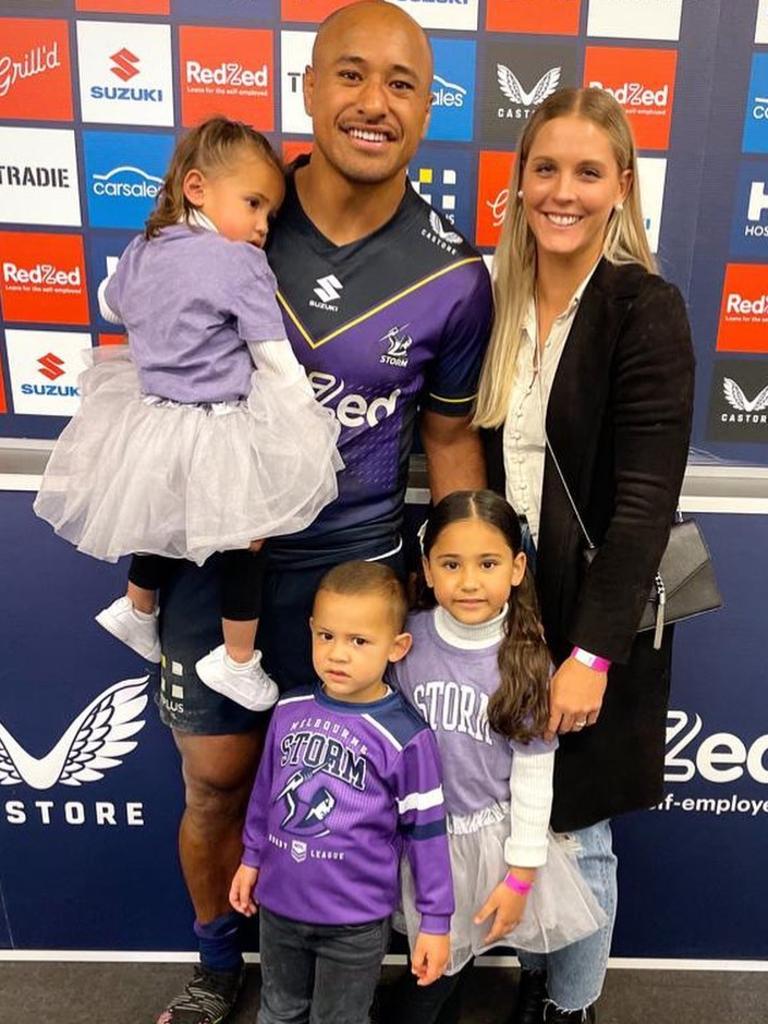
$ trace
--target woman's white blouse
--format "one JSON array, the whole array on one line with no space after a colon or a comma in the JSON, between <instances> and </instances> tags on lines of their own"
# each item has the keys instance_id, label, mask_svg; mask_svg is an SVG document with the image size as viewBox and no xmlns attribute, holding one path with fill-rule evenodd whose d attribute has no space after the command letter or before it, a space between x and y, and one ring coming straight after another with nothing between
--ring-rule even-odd
<instances>
[{"instance_id":1,"label":"woman's white blouse","mask_svg":"<svg viewBox=\"0 0 768 1024\"><path fill-rule=\"evenodd\" d=\"M517 513L526 516L535 544L538 540L545 453L544 425L547 406L554 378L583 293L596 268L596 264L578 287L567 307L554 321L541 353L541 381L537 381L536 341L538 332L535 302L531 299L523 324L517 360L517 371L511 392L507 415L503 430L503 452L506 481L506 497Z\"/></svg>"}]
</instances>

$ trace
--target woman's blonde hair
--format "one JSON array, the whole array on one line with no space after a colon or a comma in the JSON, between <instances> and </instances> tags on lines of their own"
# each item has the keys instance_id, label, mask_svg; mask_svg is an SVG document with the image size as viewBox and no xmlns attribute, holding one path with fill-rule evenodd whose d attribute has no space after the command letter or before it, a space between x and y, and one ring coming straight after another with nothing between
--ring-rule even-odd
<instances>
[{"instance_id":1,"label":"woman's blonde hair","mask_svg":"<svg viewBox=\"0 0 768 1024\"><path fill-rule=\"evenodd\" d=\"M219 116L213 116L187 132L175 149L156 202L155 208L146 222L145 235L148 239L157 235L162 228L175 224L189 215L193 208L184 195L183 185L189 170L196 169L208 175L230 168L243 149L247 148L274 166L279 173L283 173L282 163L266 138L248 125Z\"/></svg>"},{"instance_id":2,"label":"woman's blonde hair","mask_svg":"<svg viewBox=\"0 0 768 1024\"><path fill-rule=\"evenodd\" d=\"M604 258L615 264L636 263L655 273L656 265L649 247L642 217L635 148L628 121L619 103L605 90L594 88L565 88L556 92L539 107L528 122L521 138L511 180L505 217L494 261L493 286L495 309L494 325L481 376L474 420L475 426L491 428L499 426L507 416L509 397L516 371L516 363L523 320L534 292L535 276L535 242L518 195L527 159L538 131L543 125L557 117L575 115L591 121L606 132L612 145L619 172L631 171L629 189L621 210L614 210L608 222L603 249Z\"/></svg>"}]
</instances>

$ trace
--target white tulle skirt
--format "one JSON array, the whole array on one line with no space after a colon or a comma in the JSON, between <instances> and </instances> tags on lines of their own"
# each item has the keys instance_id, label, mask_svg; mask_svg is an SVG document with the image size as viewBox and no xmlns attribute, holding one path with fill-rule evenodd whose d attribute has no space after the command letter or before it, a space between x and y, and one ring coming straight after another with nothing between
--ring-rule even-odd
<instances>
[{"instance_id":1,"label":"white tulle skirt","mask_svg":"<svg viewBox=\"0 0 768 1024\"><path fill-rule=\"evenodd\" d=\"M249 397L243 402L202 405L181 404L144 396L126 346L95 351L98 360L80 376L81 406L54 447L33 509L82 552L110 562L134 551L183 558L202 564L214 551L246 548L251 540L294 533L307 527L338 493L336 474L343 464L335 448L340 428L332 414L315 401L304 379L289 380L269 371L253 372Z\"/></svg>"},{"instance_id":2,"label":"white tulle skirt","mask_svg":"<svg viewBox=\"0 0 768 1024\"><path fill-rule=\"evenodd\" d=\"M534 886L528 896L523 918L513 931L489 946L483 940L492 927L493 917L476 926L473 918L508 871L504 858L504 842L509 834L508 806L500 820L462 834L448 833L456 908L451 923L451 957L446 974L455 974L473 957L495 946L506 946L538 953L549 953L591 935L606 923L607 918L579 871L575 856L568 851L567 844L550 832L547 863L537 869ZM405 858L402 863L402 915L395 916L395 926L405 930L412 949L419 928L420 914L416 909L412 874Z\"/></svg>"}]
</instances>

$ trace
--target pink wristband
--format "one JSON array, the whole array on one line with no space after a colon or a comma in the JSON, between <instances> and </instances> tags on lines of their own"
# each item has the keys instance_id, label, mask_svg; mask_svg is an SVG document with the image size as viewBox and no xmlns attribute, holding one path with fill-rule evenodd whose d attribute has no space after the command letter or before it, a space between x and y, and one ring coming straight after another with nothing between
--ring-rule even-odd
<instances>
[{"instance_id":1,"label":"pink wristband","mask_svg":"<svg viewBox=\"0 0 768 1024\"><path fill-rule=\"evenodd\" d=\"M574 646L571 651L570 656L582 664L598 672L607 672L611 666L611 661L607 659L594 655L578 646Z\"/></svg>"},{"instance_id":2,"label":"pink wristband","mask_svg":"<svg viewBox=\"0 0 768 1024\"><path fill-rule=\"evenodd\" d=\"M508 873L505 877L504 882L507 887L519 894L524 895L529 893L533 886L533 882L525 882Z\"/></svg>"}]
</instances>

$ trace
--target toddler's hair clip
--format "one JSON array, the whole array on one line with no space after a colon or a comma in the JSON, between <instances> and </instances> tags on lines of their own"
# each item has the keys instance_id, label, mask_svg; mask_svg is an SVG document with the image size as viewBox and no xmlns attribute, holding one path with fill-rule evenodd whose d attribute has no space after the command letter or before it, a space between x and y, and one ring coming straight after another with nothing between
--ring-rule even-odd
<instances>
[{"instance_id":1,"label":"toddler's hair clip","mask_svg":"<svg viewBox=\"0 0 768 1024\"><path fill-rule=\"evenodd\" d=\"M425 520L418 529L416 534L419 544L420 552L422 557L426 557L424 546L424 539L429 520Z\"/></svg>"}]
</instances>

